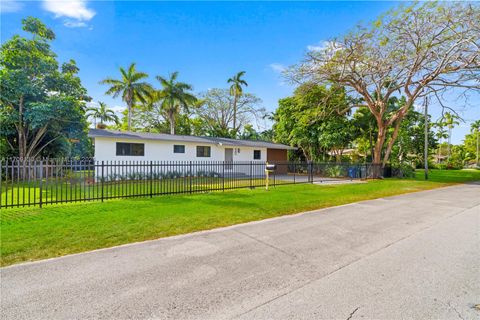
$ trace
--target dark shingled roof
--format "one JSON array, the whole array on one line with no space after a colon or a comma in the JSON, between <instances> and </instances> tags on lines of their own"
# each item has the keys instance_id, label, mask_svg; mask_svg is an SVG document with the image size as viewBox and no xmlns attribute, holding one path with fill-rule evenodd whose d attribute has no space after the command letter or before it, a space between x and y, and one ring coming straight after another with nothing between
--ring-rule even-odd
<instances>
[{"instance_id":1,"label":"dark shingled roof","mask_svg":"<svg viewBox=\"0 0 480 320\"><path fill-rule=\"evenodd\" d=\"M156 133L128 132L111 130L97 129L90 129L88 136L93 138L100 137L124 139L153 140L179 142L188 142L209 144L233 146L256 147L261 148L280 149L295 150L296 148L287 145L264 141L244 140L232 139L228 138L212 137L187 136L185 135L175 135Z\"/></svg>"}]
</instances>

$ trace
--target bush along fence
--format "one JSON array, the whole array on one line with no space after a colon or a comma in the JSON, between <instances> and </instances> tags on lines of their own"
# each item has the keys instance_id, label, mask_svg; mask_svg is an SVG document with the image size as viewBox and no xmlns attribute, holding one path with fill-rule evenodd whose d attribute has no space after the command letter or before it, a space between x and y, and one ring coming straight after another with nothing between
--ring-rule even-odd
<instances>
[{"instance_id":1,"label":"bush along fence","mask_svg":"<svg viewBox=\"0 0 480 320\"><path fill-rule=\"evenodd\" d=\"M64 159L50 159L34 160L9 159L0 161L0 208L35 206L62 203L88 201L103 201L107 199L134 197L152 197L158 195L215 191L239 188L250 188L266 186L265 162L254 161L250 162L202 162L118 161L95 161L91 159L76 160ZM276 170L269 175L269 186L288 184L322 182L326 180L351 179L365 179L375 176L380 172L385 176L391 176L391 169L370 164L293 162L276 163Z\"/></svg>"}]
</instances>

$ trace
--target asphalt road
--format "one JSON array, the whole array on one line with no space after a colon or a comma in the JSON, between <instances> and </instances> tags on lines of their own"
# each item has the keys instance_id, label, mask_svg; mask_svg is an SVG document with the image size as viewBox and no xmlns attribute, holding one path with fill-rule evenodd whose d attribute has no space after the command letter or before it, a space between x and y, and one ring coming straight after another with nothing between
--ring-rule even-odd
<instances>
[{"instance_id":1,"label":"asphalt road","mask_svg":"<svg viewBox=\"0 0 480 320\"><path fill-rule=\"evenodd\" d=\"M205 232L163 239L9 267L1 269L1 319L312 319L480 319L480 312L474 305L480 304L480 185L471 184L369 201Z\"/></svg>"}]
</instances>

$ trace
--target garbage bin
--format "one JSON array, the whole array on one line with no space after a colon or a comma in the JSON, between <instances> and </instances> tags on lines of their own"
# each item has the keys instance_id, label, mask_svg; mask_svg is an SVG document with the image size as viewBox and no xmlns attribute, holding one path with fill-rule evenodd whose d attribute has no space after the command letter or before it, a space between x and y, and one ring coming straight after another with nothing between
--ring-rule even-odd
<instances>
[{"instance_id":1,"label":"garbage bin","mask_svg":"<svg viewBox=\"0 0 480 320\"><path fill-rule=\"evenodd\" d=\"M357 176L357 168L355 167L352 167L348 168L348 177L352 178L356 178Z\"/></svg>"}]
</instances>

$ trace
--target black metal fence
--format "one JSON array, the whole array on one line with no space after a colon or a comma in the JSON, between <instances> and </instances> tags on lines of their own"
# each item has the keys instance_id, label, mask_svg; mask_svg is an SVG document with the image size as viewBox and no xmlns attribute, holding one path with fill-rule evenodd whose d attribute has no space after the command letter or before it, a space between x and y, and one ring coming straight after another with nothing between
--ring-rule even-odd
<instances>
[{"instance_id":1,"label":"black metal fence","mask_svg":"<svg viewBox=\"0 0 480 320\"><path fill-rule=\"evenodd\" d=\"M241 188L265 187L267 180L265 171L266 163L257 161L245 162L221 162L215 161L203 162L193 161L189 162L135 161L95 161L91 159L78 160L62 159L23 160L19 159L0 160L0 208L35 206L60 203L88 201L103 201L107 199L134 197L150 197L167 194L205 192ZM269 175L268 182L270 186L287 184L362 179L387 174L381 167L370 164L292 162L276 163L276 170Z\"/></svg>"}]
</instances>

